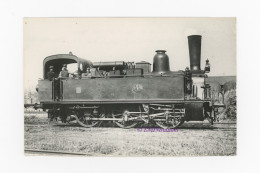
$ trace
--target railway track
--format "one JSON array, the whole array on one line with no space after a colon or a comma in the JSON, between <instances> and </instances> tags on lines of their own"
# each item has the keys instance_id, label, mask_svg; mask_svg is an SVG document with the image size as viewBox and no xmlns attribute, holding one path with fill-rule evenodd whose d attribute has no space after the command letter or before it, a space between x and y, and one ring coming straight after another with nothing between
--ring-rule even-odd
<instances>
[{"instance_id":1,"label":"railway track","mask_svg":"<svg viewBox=\"0 0 260 173\"><path fill-rule=\"evenodd\" d=\"M190 122L188 123L184 123L183 126L182 126L177 129L184 130L235 130L237 129L236 126L237 123L231 122L218 123L214 123L214 125L211 125L207 123L195 122ZM52 127L56 128L63 127L88 129L89 128L81 127L80 125L74 124L66 124L62 123L64 124L24 124L24 127L31 128L37 128ZM103 127L95 127L91 129L94 129L104 128L113 127L114 129L114 126L107 126ZM146 128L146 126L140 126L139 128ZM131 129L134 129L138 128L138 127L134 128Z\"/></svg>"},{"instance_id":2,"label":"railway track","mask_svg":"<svg viewBox=\"0 0 260 173\"><path fill-rule=\"evenodd\" d=\"M55 126L59 127L63 126L76 127L82 127L80 125L76 124L68 124L64 123L58 124L36 124L38 123L33 124L29 123L31 124L24 124L25 127L36 127L34 126L41 127Z\"/></svg>"},{"instance_id":3,"label":"railway track","mask_svg":"<svg viewBox=\"0 0 260 173\"><path fill-rule=\"evenodd\" d=\"M92 156L92 155L84 153L72 152L55 151L47 150L42 150L28 149L24 149L24 154L33 155L53 155L57 156L58 155L62 155L66 156L66 155L70 156L74 155L75 156Z\"/></svg>"}]
</instances>

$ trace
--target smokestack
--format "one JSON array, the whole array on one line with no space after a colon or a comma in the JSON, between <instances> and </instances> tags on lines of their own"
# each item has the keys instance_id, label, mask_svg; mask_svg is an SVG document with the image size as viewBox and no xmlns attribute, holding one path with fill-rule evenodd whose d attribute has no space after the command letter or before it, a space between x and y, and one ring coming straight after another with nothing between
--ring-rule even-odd
<instances>
[{"instance_id":1,"label":"smokestack","mask_svg":"<svg viewBox=\"0 0 260 173\"><path fill-rule=\"evenodd\" d=\"M201 36L199 35L192 35L188 36L189 51L190 59L190 67L191 71L199 71L201 70L200 66L201 58Z\"/></svg>"}]
</instances>

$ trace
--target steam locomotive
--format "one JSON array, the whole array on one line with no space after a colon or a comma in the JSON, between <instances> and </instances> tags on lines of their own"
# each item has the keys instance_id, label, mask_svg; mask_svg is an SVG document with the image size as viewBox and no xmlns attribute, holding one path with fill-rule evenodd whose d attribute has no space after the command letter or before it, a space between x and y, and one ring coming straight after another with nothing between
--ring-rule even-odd
<instances>
[{"instance_id":1,"label":"steam locomotive","mask_svg":"<svg viewBox=\"0 0 260 173\"><path fill-rule=\"evenodd\" d=\"M169 58L165 50L157 50L153 60L153 69L151 72L151 63L143 61L134 63L134 62L117 61L109 62L92 62L78 57L72 54L59 54L46 57L43 62L43 79L39 80L37 90L41 108L48 112L48 117L51 122L58 119L64 122L69 122L75 120L83 127L89 127L100 126L102 122L112 122L122 128L131 128L144 123L155 124L162 128L177 128L186 121L202 121L207 118L212 124L217 111L211 97L211 89L209 84L205 83L206 73L210 72L210 65L207 59L204 70L201 70L200 62L201 60L201 35L192 35L188 37L190 61L190 68L178 71L170 71ZM58 75L62 68L63 64L76 64L76 72L72 75L66 78L58 78ZM48 69L52 65L55 77L52 81L47 78Z\"/></svg>"}]
</instances>

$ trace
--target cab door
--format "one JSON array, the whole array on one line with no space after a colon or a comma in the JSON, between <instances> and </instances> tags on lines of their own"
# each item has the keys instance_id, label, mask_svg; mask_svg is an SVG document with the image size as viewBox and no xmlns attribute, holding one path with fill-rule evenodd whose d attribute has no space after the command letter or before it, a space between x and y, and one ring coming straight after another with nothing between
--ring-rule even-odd
<instances>
[{"instance_id":1,"label":"cab door","mask_svg":"<svg viewBox=\"0 0 260 173\"><path fill-rule=\"evenodd\" d=\"M40 102L44 102L53 101L53 82L48 80L39 80L38 83L38 94L39 100Z\"/></svg>"},{"instance_id":2,"label":"cab door","mask_svg":"<svg viewBox=\"0 0 260 173\"><path fill-rule=\"evenodd\" d=\"M62 79L55 79L57 80L53 80L52 85L52 97L53 101L62 101L63 97L63 83Z\"/></svg>"}]
</instances>

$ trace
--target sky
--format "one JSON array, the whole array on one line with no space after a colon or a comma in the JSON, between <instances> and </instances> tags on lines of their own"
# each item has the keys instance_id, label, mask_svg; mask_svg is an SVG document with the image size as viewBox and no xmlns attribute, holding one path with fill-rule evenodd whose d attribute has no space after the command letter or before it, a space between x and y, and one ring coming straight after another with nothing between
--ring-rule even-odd
<instances>
[{"instance_id":1,"label":"sky","mask_svg":"<svg viewBox=\"0 0 260 173\"><path fill-rule=\"evenodd\" d=\"M23 24L24 28L23 47L24 45L24 87L34 89L37 84L38 79L43 77L43 61L45 57L57 54L66 54L70 52L77 56L94 62L99 61L147 61L152 64L154 55L156 50L166 50L170 60L170 69L173 71L183 70L189 65L189 60L188 41L187 36L192 35L202 35L201 62L201 68L204 70L205 60L209 59L211 66L211 72L207 75L212 76L225 76L236 75L236 18L24 18Z\"/></svg>"}]
</instances>

